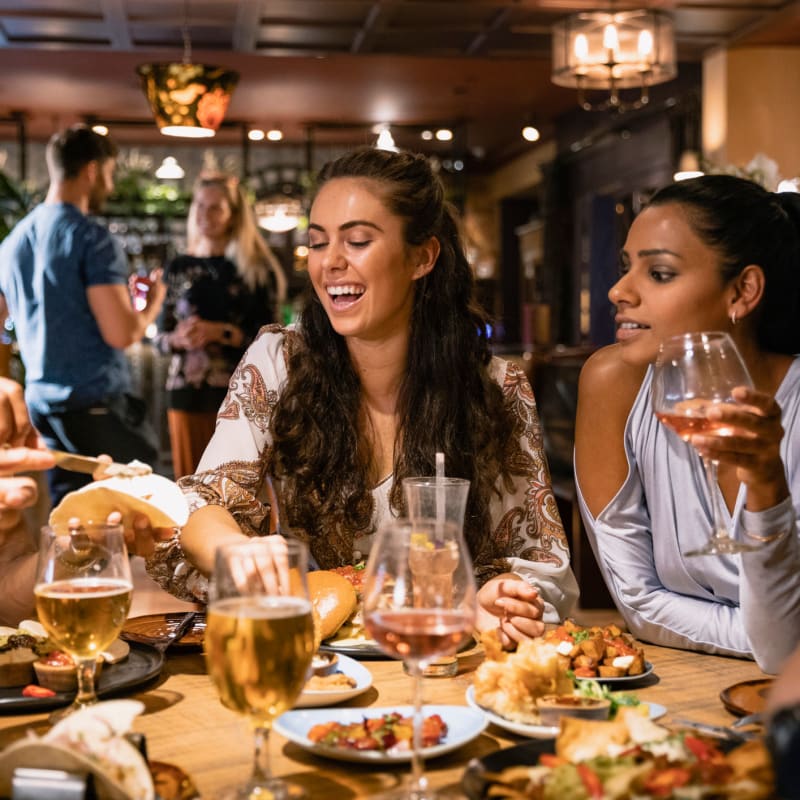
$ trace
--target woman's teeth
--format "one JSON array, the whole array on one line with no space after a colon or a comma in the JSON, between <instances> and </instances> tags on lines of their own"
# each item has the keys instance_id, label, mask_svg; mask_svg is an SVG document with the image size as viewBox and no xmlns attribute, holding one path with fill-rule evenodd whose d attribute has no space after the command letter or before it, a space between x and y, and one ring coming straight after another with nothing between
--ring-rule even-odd
<instances>
[{"instance_id":1,"label":"woman's teeth","mask_svg":"<svg viewBox=\"0 0 800 800\"><path fill-rule=\"evenodd\" d=\"M328 294L333 297L343 295L350 295L359 296L364 293L365 288L354 285L339 285L337 286L329 286L327 289Z\"/></svg>"},{"instance_id":2,"label":"woman's teeth","mask_svg":"<svg viewBox=\"0 0 800 800\"><path fill-rule=\"evenodd\" d=\"M645 329L649 326L631 322L620 323L619 328L627 330L641 329Z\"/></svg>"}]
</instances>

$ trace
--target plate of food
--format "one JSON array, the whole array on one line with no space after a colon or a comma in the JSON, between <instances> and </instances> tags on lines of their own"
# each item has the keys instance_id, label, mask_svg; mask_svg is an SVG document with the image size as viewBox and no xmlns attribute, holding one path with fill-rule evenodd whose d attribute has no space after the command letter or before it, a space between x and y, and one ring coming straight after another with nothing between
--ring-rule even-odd
<instances>
[{"instance_id":1,"label":"plate of food","mask_svg":"<svg viewBox=\"0 0 800 800\"><path fill-rule=\"evenodd\" d=\"M566 719L557 740L537 740L497 751L470 762L462 778L461 786L469 800L484 800L488 798L608 796L613 784L614 797L717 797L765 800L774 796L769 757L763 742L753 740L731 750L726 743L682 731L671 731L626 710L613 722Z\"/></svg>"},{"instance_id":2,"label":"plate of food","mask_svg":"<svg viewBox=\"0 0 800 800\"><path fill-rule=\"evenodd\" d=\"M314 675L306 682L303 691L294 707L299 708L320 707L332 705L343 702L359 695L366 691L372 684L372 676L368 669L355 660L344 655L335 654L335 661L332 669L321 675Z\"/></svg>"},{"instance_id":3,"label":"plate of food","mask_svg":"<svg viewBox=\"0 0 800 800\"><path fill-rule=\"evenodd\" d=\"M387 764L410 762L413 706L399 706L390 708L383 707L292 710L281 715L273 725L276 732L313 754L344 761ZM483 712L462 706L448 705L424 705L423 710L423 756L426 760L451 752L473 740L486 728L487 720Z\"/></svg>"},{"instance_id":4,"label":"plate of food","mask_svg":"<svg viewBox=\"0 0 800 800\"><path fill-rule=\"evenodd\" d=\"M653 672L653 665L646 659L643 647L635 638L615 624L583 627L568 619L564 623L546 631L541 640L555 646L564 666L571 671L576 679L587 679L599 681L611 685L638 682Z\"/></svg>"},{"instance_id":5,"label":"plate of food","mask_svg":"<svg viewBox=\"0 0 800 800\"><path fill-rule=\"evenodd\" d=\"M484 712L491 723L518 735L531 738L548 740L557 737L559 730L559 725L526 722L508 718L478 703L475 697L475 686L470 686L466 692L465 698L468 705ZM640 703L636 700L636 705L628 704L619 707L635 708L639 714L652 720L658 719L666 714L666 706L654 703ZM610 715L616 716L616 710L612 701Z\"/></svg>"},{"instance_id":6,"label":"plate of food","mask_svg":"<svg viewBox=\"0 0 800 800\"><path fill-rule=\"evenodd\" d=\"M128 619L122 629L121 636L126 641L146 644L155 639L165 639L178 626L185 616L187 612L156 613ZM202 647L206 624L205 612L197 612L191 628L178 640L170 644L170 651L199 651Z\"/></svg>"},{"instance_id":7,"label":"plate of food","mask_svg":"<svg viewBox=\"0 0 800 800\"><path fill-rule=\"evenodd\" d=\"M96 687L98 696L102 698L117 694L123 690L136 687L156 677L161 671L165 656L153 647L132 642L128 647L126 655L113 663L105 663L100 672ZM0 714L38 713L70 704L75 696L75 691L54 691L41 686L37 681L35 677L27 684L0 688Z\"/></svg>"}]
</instances>

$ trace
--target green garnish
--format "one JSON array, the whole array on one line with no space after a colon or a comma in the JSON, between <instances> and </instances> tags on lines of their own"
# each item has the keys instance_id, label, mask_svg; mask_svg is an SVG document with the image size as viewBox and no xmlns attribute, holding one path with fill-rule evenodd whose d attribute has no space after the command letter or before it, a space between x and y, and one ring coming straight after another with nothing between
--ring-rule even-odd
<instances>
[{"instance_id":1,"label":"green garnish","mask_svg":"<svg viewBox=\"0 0 800 800\"><path fill-rule=\"evenodd\" d=\"M641 701L633 694L617 692L613 693L605 686L596 681L590 680L582 680L577 682L577 695L585 697L609 700L611 704L610 711L610 717L613 718L620 707L634 707L640 705Z\"/></svg>"},{"instance_id":2,"label":"green garnish","mask_svg":"<svg viewBox=\"0 0 800 800\"><path fill-rule=\"evenodd\" d=\"M575 643L579 643L586 640L592 636L588 630L581 630L576 632L570 633Z\"/></svg>"}]
</instances>

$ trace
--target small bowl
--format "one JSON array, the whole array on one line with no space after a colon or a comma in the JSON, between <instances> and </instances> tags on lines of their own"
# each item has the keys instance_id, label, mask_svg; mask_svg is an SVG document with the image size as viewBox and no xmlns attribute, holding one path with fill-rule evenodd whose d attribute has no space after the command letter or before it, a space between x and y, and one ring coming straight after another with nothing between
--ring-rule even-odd
<instances>
[{"instance_id":1,"label":"small bowl","mask_svg":"<svg viewBox=\"0 0 800 800\"><path fill-rule=\"evenodd\" d=\"M52 654L34 662L33 667L39 685L57 692L72 692L77 690L77 668L74 663L63 663L70 658L64 654L60 653L56 659L51 658ZM102 670L103 659L98 657L96 667L95 678L98 678Z\"/></svg>"},{"instance_id":2,"label":"small bowl","mask_svg":"<svg viewBox=\"0 0 800 800\"><path fill-rule=\"evenodd\" d=\"M553 726L558 726L562 716L576 717L584 719L601 720L608 719L610 713L611 705L610 700L572 695L548 695L537 699L537 706L540 716L542 725Z\"/></svg>"},{"instance_id":3,"label":"small bowl","mask_svg":"<svg viewBox=\"0 0 800 800\"><path fill-rule=\"evenodd\" d=\"M313 656L311 668L311 674L319 676L325 676L334 673L338 667L338 657L337 653L319 652Z\"/></svg>"}]
</instances>

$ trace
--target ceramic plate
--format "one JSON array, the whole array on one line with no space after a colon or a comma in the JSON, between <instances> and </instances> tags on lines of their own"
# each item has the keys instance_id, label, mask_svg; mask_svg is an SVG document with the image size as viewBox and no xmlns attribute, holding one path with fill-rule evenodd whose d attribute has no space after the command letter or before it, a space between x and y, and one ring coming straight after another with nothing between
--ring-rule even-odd
<instances>
[{"instance_id":1,"label":"ceramic plate","mask_svg":"<svg viewBox=\"0 0 800 800\"><path fill-rule=\"evenodd\" d=\"M469 800L484 800L487 796L486 792L491 784L485 773L497 773L507 768L521 765L530 766L536 764L540 755L544 753L555 753L555 740L537 740L518 745L497 750L481 759L471 759L462 777L461 786Z\"/></svg>"},{"instance_id":2,"label":"ceramic plate","mask_svg":"<svg viewBox=\"0 0 800 800\"><path fill-rule=\"evenodd\" d=\"M139 685L155 677L160 673L164 660L164 655L152 647L132 642L128 657L114 664L104 664L97 686L97 694L102 698ZM75 693L56 693L53 697L37 698L22 697L22 687L0 688L0 714L15 713L36 713L66 705L72 702Z\"/></svg>"},{"instance_id":3,"label":"ceramic plate","mask_svg":"<svg viewBox=\"0 0 800 800\"><path fill-rule=\"evenodd\" d=\"M641 681L653 673L654 668L652 662L645 661L644 668L644 672L637 675L617 677L608 677L582 678L575 676L575 680L592 680L603 684L612 686L617 685L625 685Z\"/></svg>"},{"instance_id":4,"label":"ceramic plate","mask_svg":"<svg viewBox=\"0 0 800 800\"><path fill-rule=\"evenodd\" d=\"M338 655L338 666L336 672L349 676L357 682L354 688L337 688L330 690L312 691L304 690L294 707L296 708L323 707L339 703L352 698L366 691L372 684L372 675L369 670L350 657L343 655Z\"/></svg>"},{"instance_id":5,"label":"ceramic plate","mask_svg":"<svg viewBox=\"0 0 800 800\"><path fill-rule=\"evenodd\" d=\"M346 761L386 764L410 762L411 752L383 753L372 751L361 751L322 746L311 742L307 737L307 733L314 725L333 721L345 724L372 717L379 717L390 712L397 712L404 716L412 716L413 706L381 707L295 710L284 713L275 721L274 730L287 739L316 755ZM449 753L474 739L484 730L487 724L486 716L482 711L454 705L426 705L422 708L425 717L438 713L449 728L443 743L423 750L425 760Z\"/></svg>"},{"instance_id":6,"label":"ceramic plate","mask_svg":"<svg viewBox=\"0 0 800 800\"><path fill-rule=\"evenodd\" d=\"M148 644L150 637L164 637L173 631L184 617L187 612L173 612L147 615L132 618L127 620L120 635L127 641ZM169 652L198 650L202 648L206 622L205 612L197 612L192 628L178 641L170 645Z\"/></svg>"},{"instance_id":7,"label":"ceramic plate","mask_svg":"<svg viewBox=\"0 0 800 800\"><path fill-rule=\"evenodd\" d=\"M469 706L484 712L491 723L518 735L536 739L553 739L558 735L560 728L556 726L537 725L509 720L498 714L479 705L475 698L474 686L470 686L466 693L466 700ZM648 703L650 719L654 720L666 715L666 709L662 704Z\"/></svg>"},{"instance_id":8,"label":"ceramic plate","mask_svg":"<svg viewBox=\"0 0 800 800\"><path fill-rule=\"evenodd\" d=\"M388 655L380 649L376 642L372 638L361 640L347 640L343 643L339 643L334 640L321 643L319 650L324 651L347 655L353 658L362 659L377 659L390 660L394 657ZM465 643L459 648L458 652L462 652L471 648L475 645L474 639L470 636Z\"/></svg>"},{"instance_id":9,"label":"ceramic plate","mask_svg":"<svg viewBox=\"0 0 800 800\"><path fill-rule=\"evenodd\" d=\"M726 688L720 693L720 699L727 710L731 713L737 715L745 715L763 711L767 695L773 684L773 679L756 679L737 683Z\"/></svg>"}]
</instances>

